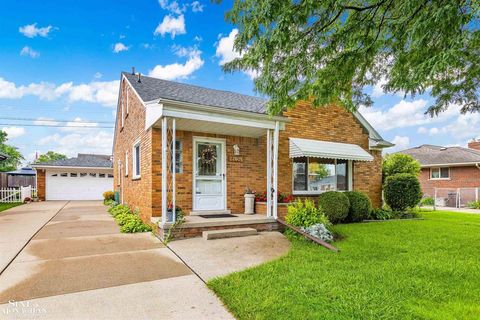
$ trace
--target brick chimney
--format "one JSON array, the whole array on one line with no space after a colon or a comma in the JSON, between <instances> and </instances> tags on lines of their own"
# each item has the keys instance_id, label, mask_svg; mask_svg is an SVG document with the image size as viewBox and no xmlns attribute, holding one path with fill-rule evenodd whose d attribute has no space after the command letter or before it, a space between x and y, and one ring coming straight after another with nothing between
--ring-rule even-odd
<instances>
[{"instance_id":1,"label":"brick chimney","mask_svg":"<svg viewBox=\"0 0 480 320\"><path fill-rule=\"evenodd\" d=\"M478 150L480 150L480 139L472 139L472 140L468 142L468 148Z\"/></svg>"}]
</instances>

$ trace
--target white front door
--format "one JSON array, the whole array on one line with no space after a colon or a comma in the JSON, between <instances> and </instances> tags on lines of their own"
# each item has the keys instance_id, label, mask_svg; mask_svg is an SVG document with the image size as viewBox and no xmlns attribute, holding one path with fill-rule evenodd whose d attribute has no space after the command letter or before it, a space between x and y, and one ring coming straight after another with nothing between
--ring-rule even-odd
<instances>
[{"instance_id":1,"label":"white front door","mask_svg":"<svg viewBox=\"0 0 480 320\"><path fill-rule=\"evenodd\" d=\"M226 194L225 157L225 140L221 139L207 138L199 138L195 137L193 142L194 146L193 173L193 188L194 192L193 203L193 210L197 211L206 210L226 210Z\"/></svg>"}]
</instances>

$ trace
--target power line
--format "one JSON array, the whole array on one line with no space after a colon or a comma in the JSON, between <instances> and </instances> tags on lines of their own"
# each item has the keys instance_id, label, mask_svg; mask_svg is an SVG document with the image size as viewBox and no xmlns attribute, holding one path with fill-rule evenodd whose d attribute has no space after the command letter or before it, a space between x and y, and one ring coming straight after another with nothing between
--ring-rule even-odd
<instances>
[{"instance_id":1,"label":"power line","mask_svg":"<svg viewBox=\"0 0 480 320\"><path fill-rule=\"evenodd\" d=\"M63 125L56 125L36 124L26 124L8 123L0 123L0 125L16 126L20 126L20 127L24 126L31 127L55 127L74 128L81 128L92 129L105 128L112 129L115 127L111 126L87 126Z\"/></svg>"},{"instance_id":2,"label":"power line","mask_svg":"<svg viewBox=\"0 0 480 320\"><path fill-rule=\"evenodd\" d=\"M62 122L66 122L82 124L97 123L101 123L112 124L115 122L111 121L106 121L80 120L67 120L47 119L40 119L26 118L6 117L0 117L0 120L9 120L24 121L28 121L49 122L55 122L53 123Z\"/></svg>"}]
</instances>

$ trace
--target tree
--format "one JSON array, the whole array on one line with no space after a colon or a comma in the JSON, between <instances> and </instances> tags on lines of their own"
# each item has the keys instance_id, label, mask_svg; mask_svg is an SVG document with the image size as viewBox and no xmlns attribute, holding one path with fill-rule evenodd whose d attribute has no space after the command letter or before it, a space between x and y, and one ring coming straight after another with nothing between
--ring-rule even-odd
<instances>
[{"instance_id":1,"label":"tree","mask_svg":"<svg viewBox=\"0 0 480 320\"><path fill-rule=\"evenodd\" d=\"M0 161L0 172L5 172L15 170L21 163L24 158L17 148L8 144L7 145L8 137L7 139L8 134L0 129L0 152L1 152L9 156L5 161Z\"/></svg>"},{"instance_id":2,"label":"tree","mask_svg":"<svg viewBox=\"0 0 480 320\"><path fill-rule=\"evenodd\" d=\"M48 151L48 152L39 156L35 163L40 163L58 160L68 159L67 158L64 154L57 153L53 151Z\"/></svg>"},{"instance_id":3,"label":"tree","mask_svg":"<svg viewBox=\"0 0 480 320\"><path fill-rule=\"evenodd\" d=\"M384 158L382 165L382 170L384 178L400 173L406 173L411 174L418 177L420 173L421 167L420 163L411 156L409 155L397 153L398 154L394 154L388 155Z\"/></svg>"},{"instance_id":4,"label":"tree","mask_svg":"<svg viewBox=\"0 0 480 320\"><path fill-rule=\"evenodd\" d=\"M447 109L452 104L460 105L462 113L479 111L480 61L480 0L334 0L311 1L269 0L236 0L232 8L226 15L227 20L237 25L239 29L234 46L240 57L224 65L224 71L247 70L257 70L258 76L254 81L256 91L271 97L267 107L270 114L277 114L286 108L292 108L298 100L311 100L314 106L338 103L353 111L360 105L372 105L372 99L364 91L364 86L379 84L387 92L414 96L428 91L436 100L427 110L432 116Z\"/></svg>"}]
</instances>

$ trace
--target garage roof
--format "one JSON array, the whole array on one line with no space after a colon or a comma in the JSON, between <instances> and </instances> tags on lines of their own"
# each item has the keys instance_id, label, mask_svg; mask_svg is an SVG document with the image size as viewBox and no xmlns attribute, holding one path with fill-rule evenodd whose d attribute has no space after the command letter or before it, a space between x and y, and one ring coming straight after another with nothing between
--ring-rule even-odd
<instances>
[{"instance_id":1,"label":"garage roof","mask_svg":"<svg viewBox=\"0 0 480 320\"><path fill-rule=\"evenodd\" d=\"M78 154L77 157L40 163L37 163L31 166L39 168L44 167L80 167L84 168L88 167L95 168L111 168L113 167L110 155L81 154Z\"/></svg>"}]
</instances>

